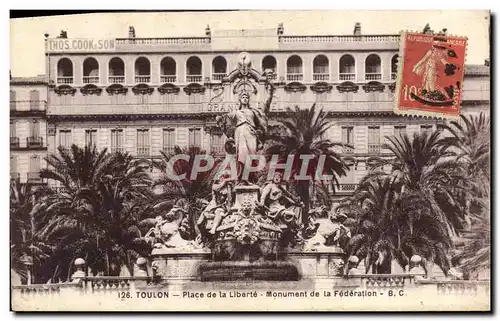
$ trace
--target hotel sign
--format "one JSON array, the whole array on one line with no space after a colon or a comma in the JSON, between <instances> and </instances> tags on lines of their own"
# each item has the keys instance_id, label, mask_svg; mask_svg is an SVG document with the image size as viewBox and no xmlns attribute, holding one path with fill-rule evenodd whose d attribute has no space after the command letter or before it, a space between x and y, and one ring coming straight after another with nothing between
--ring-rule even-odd
<instances>
[{"instance_id":1,"label":"hotel sign","mask_svg":"<svg viewBox=\"0 0 500 321\"><path fill-rule=\"evenodd\" d=\"M106 51L114 51L116 46L115 39L77 39L58 38L54 39L48 39L47 44L47 52L83 52Z\"/></svg>"}]
</instances>

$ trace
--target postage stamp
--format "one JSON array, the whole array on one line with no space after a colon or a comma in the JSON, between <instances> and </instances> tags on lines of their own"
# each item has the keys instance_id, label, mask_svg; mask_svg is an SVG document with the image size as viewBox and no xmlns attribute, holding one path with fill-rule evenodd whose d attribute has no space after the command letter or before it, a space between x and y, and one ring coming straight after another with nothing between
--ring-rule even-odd
<instances>
[{"instance_id":1,"label":"postage stamp","mask_svg":"<svg viewBox=\"0 0 500 321\"><path fill-rule=\"evenodd\" d=\"M397 93L394 110L398 114L455 118L460 115L460 108L463 85L464 69L466 52L467 38L454 36L402 32L401 41L397 82Z\"/></svg>"}]
</instances>

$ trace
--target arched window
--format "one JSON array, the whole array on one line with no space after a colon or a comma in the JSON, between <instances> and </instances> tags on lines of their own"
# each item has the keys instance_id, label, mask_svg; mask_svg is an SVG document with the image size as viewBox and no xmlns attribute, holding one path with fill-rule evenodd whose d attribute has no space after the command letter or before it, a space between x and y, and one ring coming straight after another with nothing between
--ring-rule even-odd
<instances>
[{"instance_id":1,"label":"arched window","mask_svg":"<svg viewBox=\"0 0 500 321\"><path fill-rule=\"evenodd\" d=\"M340 58L339 65L339 80L342 81L354 81L356 77L355 76L355 59L350 55L344 55Z\"/></svg>"},{"instance_id":2,"label":"arched window","mask_svg":"<svg viewBox=\"0 0 500 321\"><path fill-rule=\"evenodd\" d=\"M91 84L99 83L99 65L96 59L94 58L88 58L84 60L83 65L83 83L86 84Z\"/></svg>"},{"instance_id":3,"label":"arched window","mask_svg":"<svg viewBox=\"0 0 500 321\"><path fill-rule=\"evenodd\" d=\"M212 62L212 80L217 81L221 81L223 77L225 77L227 73L227 63L225 58L221 56L217 56L219 57L214 58Z\"/></svg>"},{"instance_id":4,"label":"arched window","mask_svg":"<svg viewBox=\"0 0 500 321\"><path fill-rule=\"evenodd\" d=\"M67 58L63 58L58 61L57 66L57 83L60 84L72 84L73 82L73 64L71 60Z\"/></svg>"},{"instance_id":5,"label":"arched window","mask_svg":"<svg viewBox=\"0 0 500 321\"><path fill-rule=\"evenodd\" d=\"M397 53L396 55L393 56L391 60L391 79L394 80L397 78L398 60L399 57Z\"/></svg>"},{"instance_id":6,"label":"arched window","mask_svg":"<svg viewBox=\"0 0 500 321\"><path fill-rule=\"evenodd\" d=\"M163 58L160 64L161 73L160 76L160 81L163 83L172 83L176 82L176 62L173 58L169 57L164 57L166 58Z\"/></svg>"},{"instance_id":7,"label":"arched window","mask_svg":"<svg viewBox=\"0 0 500 321\"><path fill-rule=\"evenodd\" d=\"M113 57L109 62L109 77L108 79L109 83L114 84L125 83L125 67L124 63L122 59L117 57Z\"/></svg>"},{"instance_id":8,"label":"arched window","mask_svg":"<svg viewBox=\"0 0 500 321\"><path fill-rule=\"evenodd\" d=\"M268 55L269 56L264 57L262 61L262 71L264 72L267 70L271 70L273 73L272 79L275 80L277 79L277 63L276 59L272 56Z\"/></svg>"},{"instance_id":9,"label":"arched window","mask_svg":"<svg viewBox=\"0 0 500 321\"><path fill-rule=\"evenodd\" d=\"M328 58L324 55L319 55L314 58L313 63L313 81L328 81L329 79L329 63Z\"/></svg>"},{"instance_id":10,"label":"arched window","mask_svg":"<svg viewBox=\"0 0 500 321\"><path fill-rule=\"evenodd\" d=\"M287 59L287 80L290 81L302 81L303 77L302 68L302 60L299 56L295 55L292 56Z\"/></svg>"},{"instance_id":11,"label":"arched window","mask_svg":"<svg viewBox=\"0 0 500 321\"><path fill-rule=\"evenodd\" d=\"M138 83L149 83L151 80L151 67L150 62L147 58L143 57L139 57L135 62L135 82Z\"/></svg>"},{"instance_id":12,"label":"arched window","mask_svg":"<svg viewBox=\"0 0 500 321\"><path fill-rule=\"evenodd\" d=\"M202 64L201 60L197 57L196 56L192 56L187 60L186 65L186 82L190 83L197 82L201 82L202 80Z\"/></svg>"},{"instance_id":13,"label":"arched window","mask_svg":"<svg viewBox=\"0 0 500 321\"><path fill-rule=\"evenodd\" d=\"M365 80L369 81L380 80L381 80L382 76L381 69L381 60L379 56L375 54L371 54L366 58L365 65Z\"/></svg>"}]
</instances>

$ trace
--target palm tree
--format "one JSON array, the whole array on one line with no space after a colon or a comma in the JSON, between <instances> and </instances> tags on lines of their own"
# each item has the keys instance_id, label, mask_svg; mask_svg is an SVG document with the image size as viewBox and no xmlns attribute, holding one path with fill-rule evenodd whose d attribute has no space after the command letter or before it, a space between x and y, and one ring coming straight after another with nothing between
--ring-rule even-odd
<instances>
[{"instance_id":1,"label":"palm tree","mask_svg":"<svg viewBox=\"0 0 500 321\"><path fill-rule=\"evenodd\" d=\"M303 161L300 157L302 155L314 155L310 161L307 170L307 175L313 177L313 181L307 180L299 180L295 181L295 191L301 198L305 206L302 217L302 224L307 227L308 219L308 215L311 199L310 190L315 178L320 156L324 155L325 161L322 174L331 175L334 177L330 183L332 187L338 186L338 178L345 175L349 169L334 148L343 145L335 142L323 137L332 125L327 119L327 114L321 108L317 110L315 104L309 109L301 109L296 106L294 110L287 108L289 118L278 120L285 128L287 132L282 135L270 135L270 140L266 149L266 154L270 157L273 155L278 155L280 162L286 162L288 155L294 155L294 160L291 172L291 178L300 173Z\"/></svg>"},{"instance_id":2,"label":"palm tree","mask_svg":"<svg viewBox=\"0 0 500 321\"><path fill-rule=\"evenodd\" d=\"M49 188L41 206L44 210L46 223L42 230L42 234L57 245L54 257L61 273L69 275L72 262L76 257L83 257L94 273L104 272L110 275L117 274L123 264L130 268L134 249L141 246L133 240L140 239L140 232L136 225L138 221L136 216L130 215L134 203L149 196L147 187L149 179L144 171L130 155L120 153L108 154L106 148L98 152L95 146L81 149L74 144L71 149L59 148L59 155L50 155L47 159L50 169L42 170L41 177L57 181L64 189L58 191Z\"/></svg>"},{"instance_id":3,"label":"palm tree","mask_svg":"<svg viewBox=\"0 0 500 321\"><path fill-rule=\"evenodd\" d=\"M491 232L490 217L490 118L482 113L477 116L461 116L462 123L454 121L444 127L451 134L447 137L443 138L443 142L451 146L450 150L456 157L457 162L463 163L467 171L467 179L473 182L472 187L465 196L467 202L466 207L470 220L470 224L460 231L460 236L457 241L456 253L452 260L469 278L477 278L478 272L489 268L491 262L490 257Z\"/></svg>"},{"instance_id":4,"label":"palm tree","mask_svg":"<svg viewBox=\"0 0 500 321\"><path fill-rule=\"evenodd\" d=\"M18 178L10 184L10 241L12 265L12 269L21 276L23 283L30 283L33 281L36 283L44 282L42 269L45 261L51 254L52 248L39 233L40 226L36 216L39 210L37 202L41 195L36 189L36 186L29 183L21 184L20 179Z\"/></svg>"},{"instance_id":5,"label":"palm tree","mask_svg":"<svg viewBox=\"0 0 500 321\"><path fill-rule=\"evenodd\" d=\"M391 273L391 263L395 258L402 267L407 266L412 255L417 254L430 261L435 262L445 271L450 270L446 255L451 243L450 239L446 231L446 225L435 212L434 208L430 201L417 192L406 190L389 176L363 178L353 196L339 205L338 210L346 209L358 213L358 223L354 230L353 236L346 245L345 250L348 256L355 255L365 260L366 273L371 269L376 273Z\"/></svg>"},{"instance_id":6,"label":"palm tree","mask_svg":"<svg viewBox=\"0 0 500 321\"><path fill-rule=\"evenodd\" d=\"M190 227L182 236L186 239L194 239L199 233L196 222L199 216L206 205L211 195L213 179L215 175L215 165L212 170L199 173L195 179L191 179L191 174L194 167L196 156L203 155L207 155L205 151L198 147L190 146L192 147L182 148L175 146L173 153L167 153L160 151L162 159L154 164L162 173L160 177L154 182L154 187L159 187L162 191L158 201L155 205L155 209L160 210L165 210L171 208L176 202L182 205L189 215L188 219ZM170 160L177 155L187 155L190 159L176 161L171 169L172 173L176 175L186 174L183 179L173 179L167 173Z\"/></svg>"}]
</instances>

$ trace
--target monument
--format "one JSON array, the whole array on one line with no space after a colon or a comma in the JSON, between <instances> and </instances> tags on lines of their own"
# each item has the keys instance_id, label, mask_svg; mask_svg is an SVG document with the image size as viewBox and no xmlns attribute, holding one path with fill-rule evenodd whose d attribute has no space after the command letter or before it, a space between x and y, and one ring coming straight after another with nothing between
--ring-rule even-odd
<instances>
[{"instance_id":1,"label":"monument","mask_svg":"<svg viewBox=\"0 0 500 321\"><path fill-rule=\"evenodd\" d=\"M306 271L312 261L326 265L323 269L329 275L339 275L343 269L342 251L336 242L332 247L315 240L324 237L316 233L320 224L314 221L314 215L309 215L313 221L304 229L302 221L303 202L290 193L284 185L282 173L277 172L264 184L257 185L257 177L253 175L244 176L244 165L252 156L261 154L268 135L268 115L271 107L275 86L272 81L272 71L264 71L263 76L252 67L250 54L242 53L236 70L224 78L222 90L230 97L238 101L237 107L216 116L217 125L228 138L225 145L226 157L236 159L236 177L226 174L215 178L212 187L212 198L200 215L196 223L199 234L196 241L180 241L177 230L182 229L182 210L175 208L165 224L159 217L157 227L153 228L152 234L163 243L156 244L153 253L154 270L163 277L186 277L203 281L270 280L283 281L294 281L312 273ZM259 95L259 90L267 95L263 103L252 104ZM310 241L304 241L303 230L309 231L306 236Z\"/></svg>"}]
</instances>

